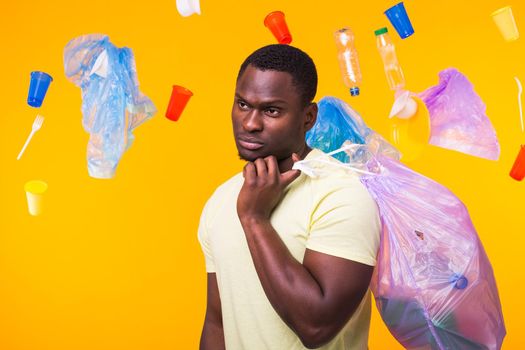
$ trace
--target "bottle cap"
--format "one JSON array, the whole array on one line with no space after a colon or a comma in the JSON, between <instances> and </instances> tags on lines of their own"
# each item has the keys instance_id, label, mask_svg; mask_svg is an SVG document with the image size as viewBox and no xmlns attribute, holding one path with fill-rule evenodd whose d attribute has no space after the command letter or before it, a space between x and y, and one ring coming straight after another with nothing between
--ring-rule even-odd
<instances>
[{"instance_id":1,"label":"bottle cap","mask_svg":"<svg viewBox=\"0 0 525 350\"><path fill-rule=\"evenodd\" d=\"M450 279L450 282L454 284L454 288L459 289L461 290L466 288L468 285L468 279L463 275L458 274L454 274Z\"/></svg>"},{"instance_id":2,"label":"bottle cap","mask_svg":"<svg viewBox=\"0 0 525 350\"><path fill-rule=\"evenodd\" d=\"M375 31L374 30L374 34L377 36L384 34L388 32L388 29L385 27L379 29Z\"/></svg>"}]
</instances>

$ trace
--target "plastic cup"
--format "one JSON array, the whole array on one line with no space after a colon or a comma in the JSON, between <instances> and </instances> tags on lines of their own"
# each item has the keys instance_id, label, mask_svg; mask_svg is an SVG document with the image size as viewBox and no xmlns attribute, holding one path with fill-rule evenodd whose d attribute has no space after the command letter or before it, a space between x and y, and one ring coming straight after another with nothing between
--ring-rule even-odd
<instances>
[{"instance_id":1,"label":"plastic cup","mask_svg":"<svg viewBox=\"0 0 525 350\"><path fill-rule=\"evenodd\" d=\"M264 21L264 25L269 29L280 44L290 44L292 41L292 37L289 30L285 20L285 16L283 12L279 11L274 11L267 15Z\"/></svg>"},{"instance_id":2,"label":"plastic cup","mask_svg":"<svg viewBox=\"0 0 525 350\"><path fill-rule=\"evenodd\" d=\"M390 113L389 118L396 117L402 119L408 119L417 113L417 102L411 95L409 91L404 91L397 96L395 100Z\"/></svg>"},{"instance_id":3,"label":"plastic cup","mask_svg":"<svg viewBox=\"0 0 525 350\"><path fill-rule=\"evenodd\" d=\"M33 71L31 74L31 78L28 96L27 102L30 106L38 108L42 105L44 99L49 86L53 79L50 75L44 72L37 71Z\"/></svg>"},{"instance_id":4,"label":"plastic cup","mask_svg":"<svg viewBox=\"0 0 525 350\"><path fill-rule=\"evenodd\" d=\"M48 187L47 183L43 181L37 180L33 180L26 183L24 188L25 188L28 206L29 214L33 216L37 216L41 214L43 209L43 194L47 191Z\"/></svg>"},{"instance_id":5,"label":"plastic cup","mask_svg":"<svg viewBox=\"0 0 525 350\"><path fill-rule=\"evenodd\" d=\"M180 16L186 17L190 16L195 13L200 15L200 4L199 0L176 0L176 4L178 12L182 15Z\"/></svg>"},{"instance_id":6,"label":"plastic cup","mask_svg":"<svg viewBox=\"0 0 525 350\"><path fill-rule=\"evenodd\" d=\"M408 119L403 119L396 117L389 119L391 131L391 140L393 144L401 153L401 160L407 162L413 161L419 158L424 152L428 145L430 137L430 115L428 109L422 100L414 96L410 97L416 102L417 106L415 114Z\"/></svg>"},{"instance_id":7,"label":"plastic cup","mask_svg":"<svg viewBox=\"0 0 525 350\"><path fill-rule=\"evenodd\" d=\"M518 29L510 6L506 6L492 13L491 16L503 37L507 42L510 42L519 39L519 34Z\"/></svg>"},{"instance_id":8,"label":"plastic cup","mask_svg":"<svg viewBox=\"0 0 525 350\"><path fill-rule=\"evenodd\" d=\"M414 30L411 23L405 8L403 2L401 2L396 5L392 7L385 11L385 14L391 23L394 27L401 38L404 39L410 36L414 33Z\"/></svg>"},{"instance_id":9,"label":"plastic cup","mask_svg":"<svg viewBox=\"0 0 525 350\"><path fill-rule=\"evenodd\" d=\"M516 159L510 172L510 176L514 179L518 181L522 181L525 177L525 145L521 145L520 150Z\"/></svg>"},{"instance_id":10,"label":"plastic cup","mask_svg":"<svg viewBox=\"0 0 525 350\"><path fill-rule=\"evenodd\" d=\"M191 96L194 94L189 90L181 86L174 85L172 91L172 92L166 113L167 118L173 121L177 121L182 113Z\"/></svg>"}]
</instances>

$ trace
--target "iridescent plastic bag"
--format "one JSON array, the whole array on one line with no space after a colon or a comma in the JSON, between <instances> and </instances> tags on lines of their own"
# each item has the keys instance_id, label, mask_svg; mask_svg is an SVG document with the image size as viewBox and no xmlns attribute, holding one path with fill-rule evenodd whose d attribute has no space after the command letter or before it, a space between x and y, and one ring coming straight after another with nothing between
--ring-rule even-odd
<instances>
[{"instance_id":1,"label":"iridescent plastic bag","mask_svg":"<svg viewBox=\"0 0 525 350\"><path fill-rule=\"evenodd\" d=\"M500 148L495 131L486 113L486 106L474 90L472 85L466 77L453 67L439 73L439 84L432 87L417 95L424 101L430 113L431 133L430 144L475 156L492 160L499 160Z\"/></svg>"},{"instance_id":2,"label":"iridescent plastic bag","mask_svg":"<svg viewBox=\"0 0 525 350\"><path fill-rule=\"evenodd\" d=\"M324 152L346 153L345 162L326 162L325 157L297 162L294 168L303 170L308 176L323 176L315 172L315 162L333 163L338 167L346 167L350 170L361 175L361 180L378 205L382 226L381 241L371 286L379 312L390 331L405 348L412 350L499 350L506 333L497 289L492 269L466 208L458 198L443 186L411 170L395 159L388 157L388 147L376 148L366 143L361 145L343 141L334 136L332 145L328 140L332 139L329 134L323 134L323 144L309 138L309 146L319 145ZM356 113L341 113L341 111L351 111L350 107L340 108L343 102L333 98L325 98L320 102L331 104L333 108L321 108L317 123L330 125L315 125L313 130L328 130L335 135L353 134L366 130L368 134L373 133L360 119L355 118ZM352 135L352 139L364 139L364 134ZM348 123L341 123L341 118L354 119ZM360 128L347 128L358 123Z\"/></svg>"},{"instance_id":3,"label":"iridescent plastic bag","mask_svg":"<svg viewBox=\"0 0 525 350\"><path fill-rule=\"evenodd\" d=\"M82 89L82 99L83 127L90 135L87 149L88 171L90 176L97 178L113 178L116 168L124 152L131 146L133 139L132 131L138 126L153 116L156 110L151 100L140 92L133 53L130 48L116 48L105 35L93 34L78 37L70 41L64 49L64 65L67 78Z\"/></svg>"},{"instance_id":4,"label":"iridescent plastic bag","mask_svg":"<svg viewBox=\"0 0 525 350\"><path fill-rule=\"evenodd\" d=\"M411 170L399 162L379 155L375 160L381 165L381 173L373 176L363 176L361 180L378 205L383 227L377 263L371 285L378 308L384 321L398 341L407 349L460 349L465 350L500 349L506 333L496 284L491 266L465 206L456 196L443 186Z\"/></svg>"}]
</instances>

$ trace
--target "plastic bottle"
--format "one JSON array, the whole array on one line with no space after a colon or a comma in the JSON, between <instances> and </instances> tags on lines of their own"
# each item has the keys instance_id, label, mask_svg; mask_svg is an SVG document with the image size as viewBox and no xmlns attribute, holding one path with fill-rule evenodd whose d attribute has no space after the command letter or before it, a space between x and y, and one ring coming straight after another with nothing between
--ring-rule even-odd
<instances>
[{"instance_id":1,"label":"plastic bottle","mask_svg":"<svg viewBox=\"0 0 525 350\"><path fill-rule=\"evenodd\" d=\"M387 79L389 85L391 90L396 90L403 89L405 85L405 81L404 77L403 72L397 58L395 51L395 47L388 33L387 28L382 28L375 31L377 48L382 58Z\"/></svg>"},{"instance_id":2,"label":"plastic bottle","mask_svg":"<svg viewBox=\"0 0 525 350\"><path fill-rule=\"evenodd\" d=\"M362 76L360 70L357 51L354 45L354 33L347 27L335 31L335 39L338 52L338 59L344 84L350 89L351 96L358 96L360 92L359 86L362 80Z\"/></svg>"}]
</instances>

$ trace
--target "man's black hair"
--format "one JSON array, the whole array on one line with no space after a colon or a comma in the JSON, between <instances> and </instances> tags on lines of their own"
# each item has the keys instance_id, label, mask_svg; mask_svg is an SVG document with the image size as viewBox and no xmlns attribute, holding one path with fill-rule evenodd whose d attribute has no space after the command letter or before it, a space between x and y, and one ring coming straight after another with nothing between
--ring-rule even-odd
<instances>
[{"instance_id":1,"label":"man's black hair","mask_svg":"<svg viewBox=\"0 0 525 350\"><path fill-rule=\"evenodd\" d=\"M316 94L318 78L316 68L314 62L306 53L299 49L288 45L278 44L272 44L261 48L253 52L241 65L237 78L237 81L249 65L262 71L271 70L289 73L292 77L292 81L301 97L302 103L305 106L312 102Z\"/></svg>"}]
</instances>

